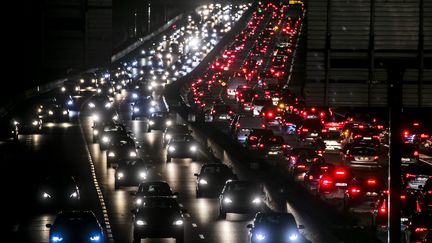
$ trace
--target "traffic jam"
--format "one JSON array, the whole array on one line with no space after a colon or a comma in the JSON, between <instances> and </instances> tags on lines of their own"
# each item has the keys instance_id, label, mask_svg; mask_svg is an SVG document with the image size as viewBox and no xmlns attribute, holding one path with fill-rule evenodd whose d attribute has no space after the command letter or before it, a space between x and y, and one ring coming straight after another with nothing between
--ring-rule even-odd
<instances>
[{"instance_id":1,"label":"traffic jam","mask_svg":"<svg viewBox=\"0 0 432 243\"><path fill-rule=\"evenodd\" d=\"M33 199L42 210L51 214L45 228L44 242L148 242L148 238L173 238L178 242L315 242L307 232L309 226L301 224L297 214L274 209L267 190L248 172L214 157L211 151L191 128L196 123L224 134L224 142L239 144L254 161L239 161L242 165L257 170L270 167L279 173L271 176L284 178L286 188L295 184L308 193L313 199L355 219L366 227L373 227L377 239L387 239L389 124L387 116L335 107L312 106L290 87L290 79L304 22L305 5L300 1L235 5L208 4L200 7L153 40L116 67L91 70L68 80L54 90L15 110L1 128L2 139L21 143L28 136L36 134L47 136L44 131L59 124L67 128L70 123L78 122L88 144L91 174L103 214L84 206L86 193L77 175L63 176L53 174L43 178ZM404 129L400 131L404 139L402 148L401 229L404 242L432 242L432 128L430 122L422 117L407 117ZM184 82L184 88L179 91L184 103L181 108L196 114L196 121L189 123L176 112L179 107L169 107L165 101L164 93L165 87L177 82ZM197 73L193 71L230 31L236 31L234 36L211 61L202 72ZM194 234L201 226L190 222L196 218L208 223L206 231L211 231L219 223L217 236ZM174 186L169 180L181 170L189 174ZM150 133L162 141L157 147L144 139ZM253 215L245 220L233 220L232 214ZM122 207L110 206L108 200L119 201ZM103 201L102 191L115 197ZM234 27L241 18L246 18L244 26ZM181 165L183 159L190 161L190 166ZM161 154L162 165L154 162ZM207 219L206 214L215 215L215 219ZM101 175L107 180L96 183Z\"/></svg>"}]
</instances>

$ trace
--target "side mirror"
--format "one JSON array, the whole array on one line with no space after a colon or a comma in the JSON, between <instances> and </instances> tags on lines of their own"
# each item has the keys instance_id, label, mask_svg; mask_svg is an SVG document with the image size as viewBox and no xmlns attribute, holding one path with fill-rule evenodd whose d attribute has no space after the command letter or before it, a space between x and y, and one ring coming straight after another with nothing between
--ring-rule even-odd
<instances>
[{"instance_id":1,"label":"side mirror","mask_svg":"<svg viewBox=\"0 0 432 243\"><path fill-rule=\"evenodd\" d=\"M198 173L194 173L194 176L198 177L200 175Z\"/></svg>"},{"instance_id":2,"label":"side mirror","mask_svg":"<svg viewBox=\"0 0 432 243\"><path fill-rule=\"evenodd\" d=\"M45 225L47 228L51 228L52 226L53 225L49 223Z\"/></svg>"},{"instance_id":3,"label":"side mirror","mask_svg":"<svg viewBox=\"0 0 432 243\"><path fill-rule=\"evenodd\" d=\"M254 226L252 224L248 224L246 227L246 228L250 229Z\"/></svg>"},{"instance_id":4,"label":"side mirror","mask_svg":"<svg viewBox=\"0 0 432 243\"><path fill-rule=\"evenodd\" d=\"M304 229L305 228L304 225L300 225L299 224L298 229Z\"/></svg>"}]
</instances>

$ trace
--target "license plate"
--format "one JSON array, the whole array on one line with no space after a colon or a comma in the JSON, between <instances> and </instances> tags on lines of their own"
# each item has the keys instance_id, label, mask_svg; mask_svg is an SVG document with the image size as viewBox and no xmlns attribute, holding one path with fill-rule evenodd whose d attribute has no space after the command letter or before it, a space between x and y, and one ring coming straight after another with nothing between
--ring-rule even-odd
<instances>
[{"instance_id":1,"label":"license plate","mask_svg":"<svg viewBox=\"0 0 432 243\"><path fill-rule=\"evenodd\" d=\"M401 158L401 161L404 162L410 162L410 158Z\"/></svg>"},{"instance_id":2,"label":"license plate","mask_svg":"<svg viewBox=\"0 0 432 243\"><path fill-rule=\"evenodd\" d=\"M268 152L269 155L277 155L277 152Z\"/></svg>"},{"instance_id":3,"label":"license plate","mask_svg":"<svg viewBox=\"0 0 432 243\"><path fill-rule=\"evenodd\" d=\"M347 183L337 183L334 185L339 186L347 186Z\"/></svg>"},{"instance_id":4,"label":"license plate","mask_svg":"<svg viewBox=\"0 0 432 243\"><path fill-rule=\"evenodd\" d=\"M326 150L334 150L336 148L332 147L326 147Z\"/></svg>"},{"instance_id":5,"label":"license plate","mask_svg":"<svg viewBox=\"0 0 432 243\"><path fill-rule=\"evenodd\" d=\"M311 136L315 136L314 137L319 135L317 134L319 133L311 133Z\"/></svg>"},{"instance_id":6,"label":"license plate","mask_svg":"<svg viewBox=\"0 0 432 243\"><path fill-rule=\"evenodd\" d=\"M337 129L333 127L330 127L329 130L334 131Z\"/></svg>"},{"instance_id":7,"label":"license plate","mask_svg":"<svg viewBox=\"0 0 432 243\"><path fill-rule=\"evenodd\" d=\"M373 138L369 137L365 137L362 139L367 140L371 140Z\"/></svg>"}]
</instances>

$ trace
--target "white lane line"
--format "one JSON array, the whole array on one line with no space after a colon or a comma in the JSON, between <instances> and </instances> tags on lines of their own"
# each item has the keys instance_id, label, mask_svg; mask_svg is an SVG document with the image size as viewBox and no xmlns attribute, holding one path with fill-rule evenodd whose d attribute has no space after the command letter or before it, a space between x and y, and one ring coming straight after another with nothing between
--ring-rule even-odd
<instances>
[{"instance_id":1,"label":"white lane line","mask_svg":"<svg viewBox=\"0 0 432 243\"><path fill-rule=\"evenodd\" d=\"M193 223L192 222L192 226L195 228L197 228L197 224Z\"/></svg>"},{"instance_id":2,"label":"white lane line","mask_svg":"<svg viewBox=\"0 0 432 243\"><path fill-rule=\"evenodd\" d=\"M87 154L89 163L94 185L98 195L100 205L103 213L105 226L109 243L114 242L110 223L109 218L107 212L107 210L102 192L99 185L96 175L95 168L88 146L87 142L84 135L84 131L82 127L82 124L81 119L79 119L80 123L80 128L83 141L84 141L85 147Z\"/></svg>"},{"instance_id":3,"label":"white lane line","mask_svg":"<svg viewBox=\"0 0 432 243\"><path fill-rule=\"evenodd\" d=\"M204 239L205 238L203 234L199 234L200 239Z\"/></svg>"},{"instance_id":4,"label":"white lane line","mask_svg":"<svg viewBox=\"0 0 432 243\"><path fill-rule=\"evenodd\" d=\"M420 161L427 164L432 165L432 162L430 161L428 161L424 159L420 159Z\"/></svg>"}]
</instances>

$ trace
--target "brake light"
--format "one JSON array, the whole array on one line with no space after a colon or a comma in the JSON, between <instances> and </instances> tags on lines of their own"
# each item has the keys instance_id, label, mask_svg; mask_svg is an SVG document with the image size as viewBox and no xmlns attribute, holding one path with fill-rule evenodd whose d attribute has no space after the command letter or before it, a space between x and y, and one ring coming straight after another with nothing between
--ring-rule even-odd
<instances>
[{"instance_id":1,"label":"brake light","mask_svg":"<svg viewBox=\"0 0 432 243\"><path fill-rule=\"evenodd\" d=\"M379 213L382 214L386 214L387 212L387 210L386 199L384 199L382 204L380 208L379 209Z\"/></svg>"},{"instance_id":2,"label":"brake light","mask_svg":"<svg viewBox=\"0 0 432 243\"><path fill-rule=\"evenodd\" d=\"M379 156L374 156L374 160L377 161L379 158Z\"/></svg>"},{"instance_id":3,"label":"brake light","mask_svg":"<svg viewBox=\"0 0 432 243\"><path fill-rule=\"evenodd\" d=\"M350 194L354 196L360 194L361 190L358 188L354 187L349 190Z\"/></svg>"},{"instance_id":4,"label":"brake light","mask_svg":"<svg viewBox=\"0 0 432 243\"><path fill-rule=\"evenodd\" d=\"M420 137L423 138L428 138L430 136L426 134L421 134Z\"/></svg>"},{"instance_id":5,"label":"brake light","mask_svg":"<svg viewBox=\"0 0 432 243\"><path fill-rule=\"evenodd\" d=\"M403 134L405 138L408 137L409 132L406 130L403 132Z\"/></svg>"},{"instance_id":6,"label":"brake light","mask_svg":"<svg viewBox=\"0 0 432 243\"><path fill-rule=\"evenodd\" d=\"M418 151L414 151L414 156L417 157L419 156L419 152Z\"/></svg>"},{"instance_id":7,"label":"brake light","mask_svg":"<svg viewBox=\"0 0 432 243\"><path fill-rule=\"evenodd\" d=\"M328 131L326 129L322 129L321 132L326 133Z\"/></svg>"},{"instance_id":8,"label":"brake light","mask_svg":"<svg viewBox=\"0 0 432 243\"><path fill-rule=\"evenodd\" d=\"M249 140L256 140L258 138L255 136L251 136L250 135Z\"/></svg>"},{"instance_id":9,"label":"brake light","mask_svg":"<svg viewBox=\"0 0 432 243\"><path fill-rule=\"evenodd\" d=\"M408 173L404 176L407 178L415 178L416 176L416 175Z\"/></svg>"},{"instance_id":10,"label":"brake light","mask_svg":"<svg viewBox=\"0 0 432 243\"><path fill-rule=\"evenodd\" d=\"M361 129L364 129L364 125L359 125L360 130Z\"/></svg>"},{"instance_id":11,"label":"brake light","mask_svg":"<svg viewBox=\"0 0 432 243\"><path fill-rule=\"evenodd\" d=\"M259 144L260 149L261 148L264 148L264 144Z\"/></svg>"},{"instance_id":12,"label":"brake light","mask_svg":"<svg viewBox=\"0 0 432 243\"><path fill-rule=\"evenodd\" d=\"M367 182L368 185L376 185L376 180L374 179L368 179Z\"/></svg>"},{"instance_id":13,"label":"brake light","mask_svg":"<svg viewBox=\"0 0 432 243\"><path fill-rule=\"evenodd\" d=\"M335 171L335 175L339 177L344 177L346 173L345 170L342 169L338 169Z\"/></svg>"},{"instance_id":14,"label":"brake light","mask_svg":"<svg viewBox=\"0 0 432 243\"><path fill-rule=\"evenodd\" d=\"M322 178L321 181L321 185L324 187L329 187L333 184L333 180L332 182L331 178L325 177L327 178Z\"/></svg>"},{"instance_id":15,"label":"brake light","mask_svg":"<svg viewBox=\"0 0 432 243\"><path fill-rule=\"evenodd\" d=\"M417 233L423 232L429 230L426 228L416 228L415 231Z\"/></svg>"},{"instance_id":16,"label":"brake light","mask_svg":"<svg viewBox=\"0 0 432 243\"><path fill-rule=\"evenodd\" d=\"M406 195L400 195L400 199L402 200L406 200Z\"/></svg>"},{"instance_id":17,"label":"brake light","mask_svg":"<svg viewBox=\"0 0 432 243\"><path fill-rule=\"evenodd\" d=\"M315 179L314 178L313 175L309 175L308 179L311 180Z\"/></svg>"},{"instance_id":18,"label":"brake light","mask_svg":"<svg viewBox=\"0 0 432 243\"><path fill-rule=\"evenodd\" d=\"M323 170L327 170L328 168L328 166L321 166L320 169Z\"/></svg>"},{"instance_id":19,"label":"brake light","mask_svg":"<svg viewBox=\"0 0 432 243\"><path fill-rule=\"evenodd\" d=\"M420 123L417 122L413 123L413 126L419 126L419 124Z\"/></svg>"},{"instance_id":20,"label":"brake light","mask_svg":"<svg viewBox=\"0 0 432 243\"><path fill-rule=\"evenodd\" d=\"M267 115L267 117L273 117L274 115L272 112L268 112Z\"/></svg>"},{"instance_id":21,"label":"brake light","mask_svg":"<svg viewBox=\"0 0 432 243\"><path fill-rule=\"evenodd\" d=\"M324 115L324 112L321 112L320 115L320 117L324 117L325 113Z\"/></svg>"},{"instance_id":22,"label":"brake light","mask_svg":"<svg viewBox=\"0 0 432 243\"><path fill-rule=\"evenodd\" d=\"M306 166L302 164L298 165L297 164L297 168L303 169L307 167Z\"/></svg>"},{"instance_id":23,"label":"brake light","mask_svg":"<svg viewBox=\"0 0 432 243\"><path fill-rule=\"evenodd\" d=\"M236 123L236 127L240 127L240 124L238 123Z\"/></svg>"},{"instance_id":24,"label":"brake light","mask_svg":"<svg viewBox=\"0 0 432 243\"><path fill-rule=\"evenodd\" d=\"M432 194L432 190L428 190L427 194L428 192L428 194Z\"/></svg>"},{"instance_id":25,"label":"brake light","mask_svg":"<svg viewBox=\"0 0 432 243\"><path fill-rule=\"evenodd\" d=\"M363 135L356 135L355 134L354 139L359 138L363 137L361 136Z\"/></svg>"},{"instance_id":26,"label":"brake light","mask_svg":"<svg viewBox=\"0 0 432 243\"><path fill-rule=\"evenodd\" d=\"M288 145L284 144L283 143L282 148L286 149L284 148L287 148L287 146Z\"/></svg>"},{"instance_id":27,"label":"brake light","mask_svg":"<svg viewBox=\"0 0 432 243\"><path fill-rule=\"evenodd\" d=\"M297 160L296 156L290 156L290 159L294 162L296 162L296 158Z\"/></svg>"},{"instance_id":28,"label":"brake light","mask_svg":"<svg viewBox=\"0 0 432 243\"><path fill-rule=\"evenodd\" d=\"M374 135L373 138L375 139L379 139L380 137L376 135Z\"/></svg>"},{"instance_id":29,"label":"brake light","mask_svg":"<svg viewBox=\"0 0 432 243\"><path fill-rule=\"evenodd\" d=\"M308 132L308 129L306 128L302 128L302 132Z\"/></svg>"},{"instance_id":30,"label":"brake light","mask_svg":"<svg viewBox=\"0 0 432 243\"><path fill-rule=\"evenodd\" d=\"M265 124L262 124L261 127L264 128L266 127Z\"/></svg>"}]
</instances>

